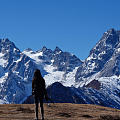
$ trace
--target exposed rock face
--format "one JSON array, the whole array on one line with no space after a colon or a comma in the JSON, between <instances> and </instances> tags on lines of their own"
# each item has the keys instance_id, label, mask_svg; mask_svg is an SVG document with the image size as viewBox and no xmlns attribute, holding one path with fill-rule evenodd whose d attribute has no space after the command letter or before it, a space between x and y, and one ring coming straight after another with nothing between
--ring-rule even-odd
<instances>
[{"instance_id":1,"label":"exposed rock face","mask_svg":"<svg viewBox=\"0 0 120 120\"><path fill-rule=\"evenodd\" d=\"M89 56L88 57L85 61L79 68L76 74L76 81L78 81L82 79L82 78L86 78L91 76L96 73L100 72L101 70L103 71L100 76L101 77L109 77L114 75L119 74L118 65L119 67L119 55L120 51L119 53L120 39L120 32L118 31L113 30L115 29L111 29L109 30L103 34L103 36L100 40L90 52Z\"/></svg>"},{"instance_id":2,"label":"exposed rock face","mask_svg":"<svg viewBox=\"0 0 120 120\"><path fill-rule=\"evenodd\" d=\"M101 83L97 80L94 79L94 80L87 84L85 87L90 88L92 88L98 90L100 89Z\"/></svg>"}]
</instances>

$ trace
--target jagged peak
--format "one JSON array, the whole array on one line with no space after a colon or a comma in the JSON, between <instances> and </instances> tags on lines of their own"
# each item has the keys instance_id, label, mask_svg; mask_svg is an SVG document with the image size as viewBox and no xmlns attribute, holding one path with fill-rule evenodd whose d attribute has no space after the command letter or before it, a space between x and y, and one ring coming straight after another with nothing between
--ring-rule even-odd
<instances>
[{"instance_id":1,"label":"jagged peak","mask_svg":"<svg viewBox=\"0 0 120 120\"><path fill-rule=\"evenodd\" d=\"M1 40L0 38L0 42L5 43L14 43L12 42L7 38L2 38Z\"/></svg>"},{"instance_id":2,"label":"jagged peak","mask_svg":"<svg viewBox=\"0 0 120 120\"><path fill-rule=\"evenodd\" d=\"M57 45L54 51L54 53L58 53L62 52L62 51Z\"/></svg>"},{"instance_id":3,"label":"jagged peak","mask_svg":"<svg viewBox=\"0 0 120 120\"><path fill-rule=\"evenodd\" d=\"M45 46L43 46L42 50L43 52L47 50L47 47Z\"/></svg>"},{"instance_id":4,"label":"jagged peak","mask_svg":"<svg viewBox=\"0 0 120 120\"><path fill-rule=\"evenodd\" d=\"M107 30L107 32L104 33L112 34L116 33L116 30L114 28L110 28L111 29Z\"/></svg>"},{"instance_id":5,"label":"jagged peak","mask_svg":"<svg viewBox=\"0 0 120 120\"><path fill-rule=\"evenodd\" d=\"M102 37L98 42L93 49L95 49L97 45L98 48L98 45L104 44L102 46L104 45L105 46L109 45L107 46L112 45L113 46L118 43L119 39L119 38L118 34L119 35L118 31L117 31L113 28L108 29L106 32L104 32Z\"/></svg>"},{"instance_id":6,"label":"jagged peak","mask_svg":"<svg viewBox=\"0 0 120 120\"><path fill-rule=\"evenodd\" d=\"M28 48L23 51L25 51L29 52L30 51L34 51L30 48Z\"/></svg>"},{"instance_id":7,"label":"jagged peak","mask_svg":"<svg viewBox=\"0 0 120 120\"><path fill-rule=\"evenodd\" d=\"M14 43L7 38L2 38L4 39L0 39L0 47L1 45L4 49L5 50L10 49L14 51L15 53L15 51L20 53L20 50L16 47Z\"/></svg>"},{"instance_id":8,"label":"jagged peak","mask_svg":"<svg viewBox=\"0 0 120 120\"><path fill-rule=\"evenodd\" d=\"M16 48L15 44L7 38L2 38L4 39L0 39L0 43L8 45L9 44L10 44Z\"/></svg>"}]
</instances>

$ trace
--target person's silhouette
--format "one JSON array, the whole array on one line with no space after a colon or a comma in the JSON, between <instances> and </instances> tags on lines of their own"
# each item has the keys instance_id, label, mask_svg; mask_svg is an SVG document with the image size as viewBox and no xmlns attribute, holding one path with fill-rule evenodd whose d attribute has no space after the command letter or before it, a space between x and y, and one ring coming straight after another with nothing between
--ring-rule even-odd
<instances>
[{"instance_id":1,"label":"person's silhouette","mask_svg":"<svg viewBox=\"0 0 120 120\"><path fill-rule=\"evenodd\" d=\"M33 79L32 82L32 95L34 96L36 108L35 109L35 114L36 120L38 120L38 106L40 101L40 106L41 110L42 120L44 120L44 113L43 102L44 96L47 101L48 97L45 85L45 81L42 76L39 69L36 69L34 73Z\"/></svg>"}]
</instances>

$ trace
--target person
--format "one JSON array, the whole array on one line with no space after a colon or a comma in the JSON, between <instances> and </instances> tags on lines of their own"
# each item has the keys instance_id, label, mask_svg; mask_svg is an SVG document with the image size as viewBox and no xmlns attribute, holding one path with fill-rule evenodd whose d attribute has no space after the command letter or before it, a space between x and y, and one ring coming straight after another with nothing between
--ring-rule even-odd
<instances>
[{"instance_id":1,"label":"person","mask_svg":"<svg viewBox=\"0 0 120 120\"><path fill-rule=\"evenodd\" d=\"M38 106L40 101L40 106L41 110L42 120L44 120L44 113L43 102L44 96L47 101L48 99L47 91L45 85L45 81L41 74L40 70L38 69L36 69L34 73L33 79L32 82L32 95L34 96L35 104L36 108L35 106L35 116L36 116L35 120L38 120Z\"/></svg>"}]
</instances>

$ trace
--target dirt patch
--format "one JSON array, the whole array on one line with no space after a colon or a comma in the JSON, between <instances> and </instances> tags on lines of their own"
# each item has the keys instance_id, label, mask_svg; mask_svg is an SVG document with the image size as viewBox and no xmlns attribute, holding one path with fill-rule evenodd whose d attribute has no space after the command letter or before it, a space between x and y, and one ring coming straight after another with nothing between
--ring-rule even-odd
<instances>
[{"instance_id":1,"label":"dirt patch","mask_svg":"<svg viewBox=\"0 0 120 120\"><path fill-rule=\"evenodd\" d=\"M66 117L70 117L72 116L68 113L64 113L63 112L56 114L57 116Z\"/></svg>"},{"instance_id":2,"label":"dirt patch","mask_svg":"<svg viewBox=\"0 0 120 120\"><path fill-rule=\"evenodd\" d=\"M20 111L24 113L34 113L34 110L29 109L31 108L26 108L19 106L21 107L19 107L15 110Z\"/></svg>"}]
</instances>

